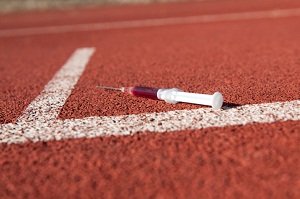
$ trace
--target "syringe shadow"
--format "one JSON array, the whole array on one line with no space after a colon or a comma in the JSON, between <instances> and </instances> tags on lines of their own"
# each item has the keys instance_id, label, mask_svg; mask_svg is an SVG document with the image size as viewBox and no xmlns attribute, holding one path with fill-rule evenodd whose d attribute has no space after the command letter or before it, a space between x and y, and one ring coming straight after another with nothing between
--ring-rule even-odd
<instances>
[{"instance_id":1,"label":"syringe shadow","mask_svg":"<svg viewBox=\"0 0 300 199\"><path fill-rule=\"evenodd\" d=\"M236 108L242 106L241 104L232 103L226 102L224 102L222 108L224 110L228 110L234 108Z\"/></svg>"}]
</instances>

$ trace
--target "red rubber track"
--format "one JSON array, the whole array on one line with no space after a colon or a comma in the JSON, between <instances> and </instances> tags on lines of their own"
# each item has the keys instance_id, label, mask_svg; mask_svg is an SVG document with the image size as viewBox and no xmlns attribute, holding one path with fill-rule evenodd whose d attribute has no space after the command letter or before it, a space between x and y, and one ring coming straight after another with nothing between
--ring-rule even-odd
<instances>
[{"instance_id":1,"label":"red rubber track","mask_svg":"<svg viewBox=\"0 0 300 199\"><path fill-rule=\"evenodd\" d=\"M74 9L64 10L57 10L34 12L7 14L0 15L1 18L0 23L1 29L19 28L55 25L75 24L99 22L119 21L143 19L162 18L173 17L215 14L238 12L257 11L273 9L288 8L292 8L299 7L299 2L296 0L254 0L250 1L228 0L210 0L212 1L163 4L137 5L111 6L106 6L98 8Z\"/></svg>"},{"instance_id":2,"label":"red rubber track","mask_svg":"<svg viewBox=\"0 0 300 199\"><path fill-rule=\"evenodd\" d=\"M99 33L91 34L98 50L87 69L69 98L61 113L60 118L77 118L89 116L133 114L148 112L159 112L171 110L199 108L199 105L179 104L173 105L160 101L147 100L124 95L124 93L104 91L93 86L98 85L107 85L117 87L138 85L167 88L175 87L190 92L214 94L217 90L224 95L225 102L239 105L283 101L295 100L300 98L299 86L300 82L299 57L296 55L300 52L299 21L300 17L271 20L261 20L245 21L173 26L150 28L142 28L124 31L110 31L106 34L100 35ZM84 37L84 33L68 37L75 40L79 37Z\"/></svg>"},{"instance_id":3,"label":"red rubber track","mask_svg":"<svg viewBox=\"0 0 300 199\"><path fill-rule=\"evenodd\" d=\"M184 104L171 105L163 102L127 96L122 93L103 91L94 87L98 85L123 86L139 85L170 88L175 87L191 92L206 93L221 92L229 105L238 105L295 100L300 99L299 85L300 65L300 36L299 16L285 18L247 20L155 27L38 35L0 38L0 124L13 122L39 93L75 50L82 47L96 47L96 52L63 108L60 119L94 116L133 114L174 110L199 108L199 106ZM0 145L0 198L23 198L92 197L101 196L105 198L165 198L169 197L182 198L242 198L299 198L299 140L299 121L268 124L249 124L245 126L225 127L191 131L184 131L162 134L150 133L131 136L54 141L43 143L29 143L18 145ZM227 13L276 9L300 8L300 1L266 1L221 1L129 6L95 8L0 15L0 29L7 29L101 22Z\"/></svg>"},{"instance_id":4,"label":"red rubber track","mask_svg":"<svg viewBox=\"0 0 300 199\"><path fill-rule=\"evenodd\" d=\"M133 136L111 137L105 137L93 139L84 139L32 143L17 145L0 145L0 163L1 167L0 194L1 198L107 198L263 198L299 198L299 180L300 176L299 167L299 131L294 130L300 128L300 122L286 122L273 124L260 124L189 131L185 131L161 134L137 134Z\"/></svg>"},{"instance_id":5,"label":"red rubber track","mask_svg":"<svg viewBox=\"0 0 300 199\"><path fill-rule=\"evenodd\" d=\"M108 92L95 88L96 85L125 86L139 85L170 88L177 87L186 91L211 94L216 91L220 91L224 96L226 102L236 104L249 104L282 101L295 100L300 98L299 85L299 53L300 33L299 17L290 17L292 18L269 19L171 26L117 30L72 33L6 38L2 38L1 52L7 52L0 55L2 61L1 86L1 112L2 116L1 123L12 122L38 94L76 48L88 46L95 46L97 51L88 66L61 113L60 118L77 118L89 116L108 115L134 114L138 113L182 109L198 108L200 106L184 104L171 105L161 101L146 100L141 98L135 98L116 92Z\"/></svg>"}]
</instances>

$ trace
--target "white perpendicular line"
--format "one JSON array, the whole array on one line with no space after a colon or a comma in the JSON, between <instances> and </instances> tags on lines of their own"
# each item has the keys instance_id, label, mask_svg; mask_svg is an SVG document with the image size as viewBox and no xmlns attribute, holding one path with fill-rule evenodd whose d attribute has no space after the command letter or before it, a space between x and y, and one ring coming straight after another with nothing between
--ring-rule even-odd
<instances>
[{"instance_id":1,"label":"white perpendicular line","mask_svg":"<svg viewBox=\"0 0 300 199\"><path fill-rule=\"evenodd\" d=\"M162 18L156 19L134 20L130 21L108 22L90 23L84 24L66 25L56 26L38 27L30 28L12 29L8 29L0 30L0 37L22 36L27 35L49 34L58 33L88 31L116 29L128 28L147 27L151 27L169 25L188 24L199 23L220 22L224 21L247 20L255 19L274 18L278 18L296 16L300 16L300 8L296 8L292 9L284 9L270 10L260 11L244 12L230 13L220 14L204 15L196 16L182 17Z\"/></svg>"},{"instance_id":2,"label":"white perpendicular line","mask_svg":"<svg viewBox=\"0 0 300 199\"><path fill-rule=\"evenodd\" d=\"M34 121L42 122L47 123L56 119L60 111L68 97L71 93L79 78L83 72L86 66L94 52L96 48L80 48L75 51L72 55L62 67L54 76L50 81L45 87L43 91L31 102L22 115L18 118L16 123L26 123Z\"/></svg>"},{"instance_id":3,"label":"white perpendicular line","mask_svg":"<svg viewBox=\"0 0 300 199\"><path fill-rule=\"evenodd\" d=\"M238 125L243 125L255 123L272 123L277 121L300 120L300 100L294 100L296 101L270 103L247 105L219 110L214 110L210 108L203 108L191 110L181 110L156 113L149 113L133 115L110 116L96 117L90 117L78 119L54 120L46 123L38 121L27 122L23 121L15 124L5 124L0 126L0 143L20 143L28 141L36 142L43 141L80 138L84 137L89 138L93 138L101 136L122 135L132 135L138 132L168 132L193 129L202 129L212 127L220 127Z\"/></svg>"}]
</instances>

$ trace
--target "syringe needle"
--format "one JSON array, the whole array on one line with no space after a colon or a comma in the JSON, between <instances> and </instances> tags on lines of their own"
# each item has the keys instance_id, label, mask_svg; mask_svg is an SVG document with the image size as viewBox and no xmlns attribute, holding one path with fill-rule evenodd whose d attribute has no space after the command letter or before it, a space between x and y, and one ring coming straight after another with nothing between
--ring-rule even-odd
<instances>
[{"instance_id":1,"label":"syringe needle","mask_svg":"<svg viewBox=\"0 0 300 199\"><path fill-rule=\"evenodd\" d=\"M123 88L119 88L104 86L96 86L96 88L101 88L111 90L116 90L123 91Z\"/></svg>"}]
</instances>

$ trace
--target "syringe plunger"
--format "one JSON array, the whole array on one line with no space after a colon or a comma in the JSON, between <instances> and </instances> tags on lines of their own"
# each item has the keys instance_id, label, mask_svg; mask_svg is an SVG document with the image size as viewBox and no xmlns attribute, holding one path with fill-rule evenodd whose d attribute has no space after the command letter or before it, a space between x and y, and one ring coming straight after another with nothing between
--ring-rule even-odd
<instances>
[{"instance_id":1,"label":"syringe plunger","mask_svg":"<svg viewBox=\"0 0 300 199\"><path fill-rule=\"evenodd\" d=\"M182 102L195 104L212 106L213 109L218 109L222 107L223 101L222 93L216 92L212 95L203 94L193 93L184 92L176 88L172 88L174 89L160 89L157 94L158 98L165 101L169 103L173 103L174 104L178 102Z\"/></svg>"}]
</instances>

